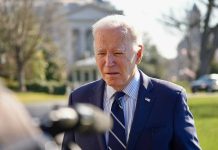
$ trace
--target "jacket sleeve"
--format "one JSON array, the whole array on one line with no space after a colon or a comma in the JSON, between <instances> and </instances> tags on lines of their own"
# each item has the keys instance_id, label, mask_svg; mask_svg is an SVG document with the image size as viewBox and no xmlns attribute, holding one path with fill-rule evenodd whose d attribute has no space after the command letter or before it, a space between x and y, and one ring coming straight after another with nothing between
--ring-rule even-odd
<instances>
[{"instance_id":1,"label":"jacket sleeve","mask_svg":"<svg viewBox=\"0 0 218 150\"><path fill-rule=\"evenodd\" d=\"M194 120L192 115L187 104L187 97L185 91L181 91L183 92L178 93L177 97L178 96L175 109L174 112L174 131L173 140L172 144L173 150L200 150L199 142L197 138L197 135L194 123Z\"/></svg>"}]
</instances>

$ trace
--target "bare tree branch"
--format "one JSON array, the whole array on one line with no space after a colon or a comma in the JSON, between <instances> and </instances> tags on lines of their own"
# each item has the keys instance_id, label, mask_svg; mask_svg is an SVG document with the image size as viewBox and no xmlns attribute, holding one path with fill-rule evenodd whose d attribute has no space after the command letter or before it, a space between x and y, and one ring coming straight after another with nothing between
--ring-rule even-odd
<instances>
[{"instance_id":1,"label":"bare tree branch","mask_svg":"<svg viewBox=\"0 0 218 150\"><path fill-rule=\"evenodd\" d=\"M180 20L172 16L168 15L162 15L162 18L164 19L160 19L158 20L168 26L178 29L180 31L184 31L182 27L183 26L187 26L188 25L187 22L183 21Z\"/></svg>"}]
</instances>

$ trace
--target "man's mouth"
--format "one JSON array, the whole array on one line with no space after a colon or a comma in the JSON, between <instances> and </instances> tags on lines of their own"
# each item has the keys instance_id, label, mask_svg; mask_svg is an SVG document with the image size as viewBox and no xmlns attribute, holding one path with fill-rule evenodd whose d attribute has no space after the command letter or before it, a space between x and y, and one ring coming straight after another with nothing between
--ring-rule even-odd
<instances>
[{"instance_id":1,"label":"man's mouth","mask_svg":"<svg viewBox=\"0 0 218 150\"><path fill-rule=\"evenodd\" d=\"M109 75L118 75L120 73L116 72L109 72L105 74Z\"/></svg>"}]
</instances>

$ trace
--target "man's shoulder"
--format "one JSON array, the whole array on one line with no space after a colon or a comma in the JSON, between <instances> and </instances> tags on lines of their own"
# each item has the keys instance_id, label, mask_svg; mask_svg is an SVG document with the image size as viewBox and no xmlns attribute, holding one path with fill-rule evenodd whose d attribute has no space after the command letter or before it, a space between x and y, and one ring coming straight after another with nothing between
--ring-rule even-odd
<instances>
[{"instance_id":1,"label":"man's shoulder","mask_svg":"<svg viewBox=\"0 0 218 150\"><path fill-rule=\"evenodd\" d=\"M143 82L146 82L146 85L153 88L158 89L170 91L175 91L179 92L184 91L186 90L181 86L172 82L166 80L155 78L148 76L142 72L141 73L141 77L143 78Z\"/></svg>"},{"instance_id":2,"label":"man's shoulder","mask_svg":"<svg viewBox=\"0 0 218 150\"><path fill-rule=\"evenodd\" d=\"M150 83L151 81L154 87L154 90L157 95L162 98L165 98L170 101L173 100L179 100L182 96L185 100L187 96L186 91L183 87L172 82L165 80L154 78L150 78Z\"/></svg>"},{"instance_id":3,"label":"man's shoulder","mask_svg":"<svg viewBox=\"0 0 218 150\"><path fill-rule=\"evenodd\" d=\"M165 80L154 78L150 78L150 80L152 83L156 88L165 92L174 92L178 93L185 92L185 89L181 86L172 82Z\"/></svg>"},{"instance_id":4,"label":"man's shoulder","mask_svg":"<svg viewBox=\"0 0 218 150\"><path fill-rule=\"evenodd\" d=\"M68 104L70 105L74 105L74 103L83 102L89 102L87 101L91 96L93 99L93 95L98 95L99 92L101 92L104 86L104 81L102 80L96 80L98 81L94 81L83 85L78 88L77 88L71 92L70 96L69 97L69 102Z\"/></svg>"},{"instance_id":5,"label":"man's shoulder","mask_svg":"<svg viewBox=\"0 0 218 150\"><path fill-rule=\"evenodd\" d=\"M101 78L100 80L95 80L97 81L90 82L79 87L73 90L71 94L75 94L88 93L93 91L94 90L99 89L97 88L102 88L104 86L104 82Z\"/></svg>"}]
</instances>

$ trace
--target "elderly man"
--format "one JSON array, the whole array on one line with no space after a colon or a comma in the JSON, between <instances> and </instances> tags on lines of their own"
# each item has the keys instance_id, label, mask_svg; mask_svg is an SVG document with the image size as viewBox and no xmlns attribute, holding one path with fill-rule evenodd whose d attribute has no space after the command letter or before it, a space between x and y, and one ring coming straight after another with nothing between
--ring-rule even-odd
<instances>
[{"instance_id":1,"label":"elderly man","mask_svg":"<svg viewBox=\"0 0 218 150\"><path fill-rule=\"evenodd\" d=\"M143 46L141 36L137 29L129 19L122 15L113 15L103 18L93 25L94 46L96 63L100 72L102 79L85 85L72 92L69 99L69 105L72 106L76 103L84 102L93 104L99 107L112 116L114 123L113 128L103 135L84 135L73 131L65 133L62 149L67 149L67 143L71 142L75 142L84 150L104 150L102 149L115 150L196 150L200 149L194 125L194 121L186 102L187 100L185 92L183 88L179 86L169 82L149 77L137 68L143 56Z\"/></svg>"}]
</instances>

